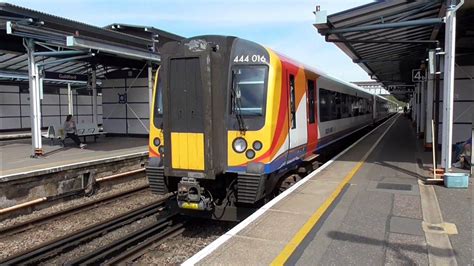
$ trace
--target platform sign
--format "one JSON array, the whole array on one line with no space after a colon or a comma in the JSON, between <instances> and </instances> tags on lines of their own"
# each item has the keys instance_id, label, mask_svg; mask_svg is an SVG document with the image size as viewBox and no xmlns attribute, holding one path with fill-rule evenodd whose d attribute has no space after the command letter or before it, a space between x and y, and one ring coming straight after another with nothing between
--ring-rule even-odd
<instances>
[{"instance_id":1,"label":"platform sign","mask_svg":"<svg viewBox=\"0 0 474 266\"><path fill-rule=\"evenodd\" d=\"M63 73L46 71L44 73L44 78L49 80L66 81L80 81L87 82L88 80L88 76L83 74L77 74Z\"/></svg>"},{"instance_id":2,"label":"platform sign","mask_svg":"<svg viewBox=\"0 0 474 266\"><path fill-rule=\"evenodd\" d=\"M425 71L421 69L413 69L412 72L412 81L415 82L421 82L426 80Z\"/></svg>"}]
</instances>

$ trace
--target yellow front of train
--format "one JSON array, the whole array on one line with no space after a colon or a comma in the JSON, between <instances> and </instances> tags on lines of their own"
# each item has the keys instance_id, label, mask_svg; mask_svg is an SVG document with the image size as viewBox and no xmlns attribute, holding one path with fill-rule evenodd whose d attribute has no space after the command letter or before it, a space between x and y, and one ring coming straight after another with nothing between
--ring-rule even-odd
<instances>
[{"instance_id":1,"label":"yellow front of train","mask_svg":"<svg viewBox=\"0 0 474 266\"><path fill-rule=\"evenodd\" d=\"M150 111L150 121L149 144L149 158L153 158L157 159L161 157L164 151L164 144L162 122L162 116L163 116L161 100L161 88L159 89L159 67L155 73L154 82L152 100L152 105L153 107Z\"/></svg>"}]
</instances>

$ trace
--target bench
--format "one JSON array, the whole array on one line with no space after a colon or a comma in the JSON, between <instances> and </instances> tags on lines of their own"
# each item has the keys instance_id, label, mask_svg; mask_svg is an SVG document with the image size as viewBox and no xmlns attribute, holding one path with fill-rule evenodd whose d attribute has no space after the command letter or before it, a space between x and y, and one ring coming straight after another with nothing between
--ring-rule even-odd
<instances>
[{"instance_id":1,"label":"bench","mask_svg":"<svg viewBox=\"0 0 474 266\"><path fill-rule=\"evenodd\" d=\"M101 131L97 125L93 124L76 124L77 131L76 133L78 137L83 137L85 144L87 136L93 136L95 143L99 136L107 134L105 132ZM65 140L68 138L62 126L58 125L50 125L46 133L42 135L42 136L51 140L51 145L54 145L55 141L59 141L62 146L65 146Z\"/></svg>"},{"instance_id":2,"label":"bench","mask_svg":"<svg viewBox=\"0 0 474 266\"><path fill-rule=\"evenodd\" d=\"M83 137L84 141L85 144L86 140L86 137L91 136L95 137L94 138L94 142L96 142L97 138L102 135L106 134L106 132L100 131L99 127L95 124L78 124L76 125L77 129L77 133L78 137Z\"/></svg>"}]
</instances>

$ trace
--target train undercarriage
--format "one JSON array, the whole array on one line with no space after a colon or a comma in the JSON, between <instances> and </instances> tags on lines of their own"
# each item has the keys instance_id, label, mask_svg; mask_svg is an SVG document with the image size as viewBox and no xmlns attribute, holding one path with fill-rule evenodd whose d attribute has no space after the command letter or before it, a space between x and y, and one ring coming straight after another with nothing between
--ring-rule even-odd
<instances>
[{"instance_id":1,"label":"train undercarriage","mask_svg":"<svg viewBox=\"0 0 474 266\"><path fill-rule=\"evenodd\" d=\"M314 160L312 161L306 161L292 167L280 169L278 172L270 174L234 173L226 173L216 176L215 179L201 179L190 177L173 177L164 175L163 167L158 166L148 165L147 170L148 179L153 193L163 195L169 194L168 207L171 209L177 209L182 214L210 219L230 221L239 221L244 219L254 211L270 200L275 196L289 188L318 166L318 162Z\"/></svg>"}]
</instances>

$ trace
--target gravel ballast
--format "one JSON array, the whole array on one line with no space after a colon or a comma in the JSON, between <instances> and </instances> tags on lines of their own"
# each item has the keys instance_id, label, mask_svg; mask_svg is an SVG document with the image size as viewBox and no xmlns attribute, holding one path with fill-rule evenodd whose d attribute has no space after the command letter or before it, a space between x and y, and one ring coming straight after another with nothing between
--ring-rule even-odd
<instances>
[{"instance_id":1,"label":"gravel ballast","mask_svg":"<svg viewBox=\"0 0 474 266\"><path fill-rule=\"evenodd\" d=\"M149 191L144 191L125 198L117 200L112 202L84 212L69 216L50 222L11 236L5 236L0 238L0 258L5 258L11 255L31 248L40 244L100 222L150 203L159 199ZM13 225L28 220L78 205L140 186L147 183L145 179L140 179L134 181L116 185L111 190L86 198L82 198L73 200L55 205L30 214L3 221L0 225L0 227Z\"/></svg>"},{"instance_id":2,"label":"gravel ballast","mask_svg":"<svg viewBox=\"0 0 474 266\"><path fill-rule=\"evenodd\" d=\"M145 254L136 261L136 265L176 265L180 264L189 258L223 234L235 226L235 223L221 222L217 221L203 220L198 219L190 222L186 227L186 229L182 234L175 237L153 247Z\"/></svg>"}]
</instances>

